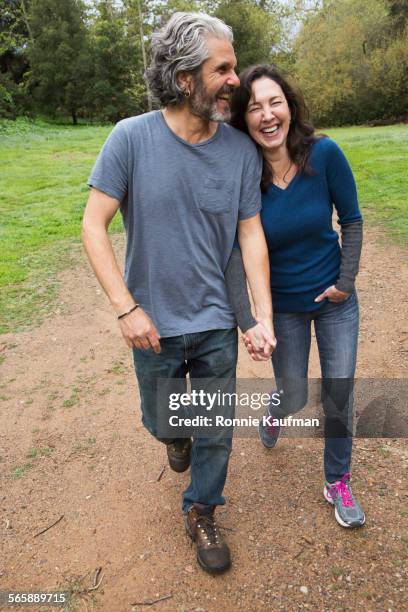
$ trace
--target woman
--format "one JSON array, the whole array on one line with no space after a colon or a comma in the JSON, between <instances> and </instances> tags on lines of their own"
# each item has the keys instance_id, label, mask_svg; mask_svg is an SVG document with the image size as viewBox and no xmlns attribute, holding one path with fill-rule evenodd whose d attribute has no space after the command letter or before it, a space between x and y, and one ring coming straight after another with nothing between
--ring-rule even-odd
<instances>
[{"instance_id":1,"label":"woman","mask_svg":"<svg viewBox=\"0 0 408 612\"><path fill-rule=\"evenodd\" d=\"M339 147L329 138L315 135L303 98L273 66L259 65L248 69L240 75L241 84L232 99L232 125L248 134L261 149L264 165L262 181L263 205L261 216L270 254L271 282L274 311L274 324L277 346L271 358L278 388L284 390L279 407L270 407L265 415L277 418L299 411L307 402L307 379L312 323L314 324L322 374L322 398L325 415L324 496L334 506L336 519L344 528L364 525L365 515L350 488L352 392L357 350L359 312L354 283L358 270L362 238L362 218L359 210L355 184L349 164ZM253 325L239 250L235 248L226 275L232 304L243 332ZM259 430L260 438L265 447L273 449L278 439L280 427L261 423ZM342 250L332 224L333 205L337 213L342 235ZM247 349L256 357L256 351L246 338Z\"/></svg>"}]
</instances>

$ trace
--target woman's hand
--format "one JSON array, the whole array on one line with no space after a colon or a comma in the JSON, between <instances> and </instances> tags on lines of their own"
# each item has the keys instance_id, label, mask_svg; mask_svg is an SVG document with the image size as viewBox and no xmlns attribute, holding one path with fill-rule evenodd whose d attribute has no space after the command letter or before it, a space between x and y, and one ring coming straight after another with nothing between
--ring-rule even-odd
<instances>
[{"instance_id":1,"label":"woman's hand","mask_svg":"<svg viewBox=\"0 0 408 612\"><path fill-rule=\"evenodd\" d=\"M334 284L328 288L322 293L313 301L317 302L321 302L326 298L331 302L340 303L347 299L351 294L346 292L341 291L336 288Z\"/></svg>"}]
</instances>

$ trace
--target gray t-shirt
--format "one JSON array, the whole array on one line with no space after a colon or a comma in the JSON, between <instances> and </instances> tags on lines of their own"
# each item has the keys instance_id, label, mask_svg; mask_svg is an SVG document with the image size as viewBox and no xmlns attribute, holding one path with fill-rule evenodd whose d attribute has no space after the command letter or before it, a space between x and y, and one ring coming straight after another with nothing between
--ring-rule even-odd
<instances>
[{"instance_id":1,"label":"gray t-shirt","mask_svg":"<svg viewBox=\"0 0 408 612\"><path fill-rule=\"evenodd\" d=\"M126 284L134 298L150 316L163 338L188 333L235 327L236 322L228 300L224 274L233 245L238 220L252 217L261 210L260 184L261 170L261 158L253 143L246 135L226 124L219 124L215 134L210 140L190 145L171 131L160 110L123 120L116 125L102 148L87 184L119 200L127 236L125 275Z\"/></svg>"}]
</instances>

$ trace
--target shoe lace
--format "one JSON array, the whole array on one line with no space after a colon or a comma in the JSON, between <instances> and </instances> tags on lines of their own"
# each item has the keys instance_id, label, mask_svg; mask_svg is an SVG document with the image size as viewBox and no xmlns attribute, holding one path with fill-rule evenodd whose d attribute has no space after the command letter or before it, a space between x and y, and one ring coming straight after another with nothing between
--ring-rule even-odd
<instances>
[{"instance_id":1,"label":"shoe lace","mask_svg":"<svg viewBox=\"0 0 408 612\"><path fill-rule=\"evenodd\" d=\"M216 524L215 520L213 516L200 516L197 522L197 529L200 529L203 534L208 546L215 545L219 545L219 537L218 528Z\"/></svg>"},{"instance_id":2,"label":"shoe lace","mask_svg":"<svg viewBox=\"0 0 408 612\"><path fill-rule=\"evenodd\" d=\"M331 486L328 490L328 494L333 498L336 494L336 493L340 494L342 500L342 504L347 507L353 507L354 503L349 485L350 473L346 473L339 482L337 482Z\"/></svg>"}]
</instances>

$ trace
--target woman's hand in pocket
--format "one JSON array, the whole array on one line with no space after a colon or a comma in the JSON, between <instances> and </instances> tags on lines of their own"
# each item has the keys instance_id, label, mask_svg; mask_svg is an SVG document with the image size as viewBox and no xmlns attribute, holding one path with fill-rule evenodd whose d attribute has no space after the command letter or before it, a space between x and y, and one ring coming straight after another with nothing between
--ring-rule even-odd
<instances>
[{"instance_id":1,"label":"woman's hand in pocket","mask_svg":"<svg viewBox=\"0 0 408 612\"><path fill-rule=\"evenodd\" d=\"M346 292L341 291L336 288L334 284L328 288L322 293L313 300L318 303L322 301L326 298L331 302L340 303L346 300L351 294Z\"/></svg>"}]
</instances>

